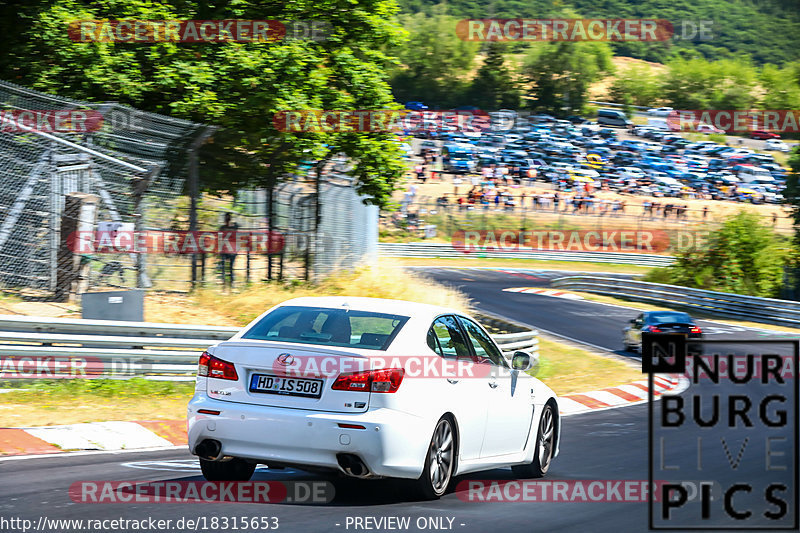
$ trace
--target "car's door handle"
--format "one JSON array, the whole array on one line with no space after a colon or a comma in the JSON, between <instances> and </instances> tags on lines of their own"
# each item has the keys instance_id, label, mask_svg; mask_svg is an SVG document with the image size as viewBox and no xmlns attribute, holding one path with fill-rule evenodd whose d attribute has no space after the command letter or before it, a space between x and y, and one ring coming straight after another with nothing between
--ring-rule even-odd
<instances>
[{"instance_id":1,"label":"car's door handle","mask_svg":"<svg viewBox=\"0 0 800 533\"><path fill-rule=\"evenodd\" d=\"M492 388L497 388L498 384L497 382L489 382L489 386Z\"/></svg>"},{"instance_id":2,"label":"car's door handle","mask_svg":"<svg viewBox=\"0 0 800 533\"><path fill-rule=\"evenodd\" d=\"M455 379L449 378L447 378L448 383L455 384L459 382L460 381Z\"/></svg>"}]
</instances>

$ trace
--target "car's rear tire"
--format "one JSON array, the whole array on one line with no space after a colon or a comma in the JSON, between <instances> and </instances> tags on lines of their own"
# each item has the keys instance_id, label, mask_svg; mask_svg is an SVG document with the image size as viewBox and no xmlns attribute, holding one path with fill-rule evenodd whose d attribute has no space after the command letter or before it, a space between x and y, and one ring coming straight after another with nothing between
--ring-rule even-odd
<instances>
[{"instance_id":1,"label":"car's rear tire","mask_svg":"<svg viewBox=\"0 0 800 533\"><path fill-rule=\"evenodd\" d=\"M422 475L415 481L415 492L422 498L428 500L438 499L445 494L455 469L456 454L454 425L450 418L445 416L439 420L434 430L426 455Z\"/></svg>"},{"instance_id":2,"label":"car's rear tire","mask_svg":"<svg viewBox=\"0 0 800 533\"><path fill-rule=\"evenodd\" d=\"M228 461L210 461L200 458L199 460L202 473L206 480L211 481L249 481L255 470L256 464L238 458L234 458Z\"/></svg>"},{"instance_id":3,"label":"car's rear tire","mask_svg":"<svg viewBox=\"0 0 800 533\"><path fill-rule=\"evenodd\" d=\"M528 464L512 466L512 470L515 476L519 478L540 478L546 475L550 467L555 449L556 419L556 414L552 404L548 403L544 407L542 414L541 414L534 453L532 461Z\"/></svg>"}]
</instances>

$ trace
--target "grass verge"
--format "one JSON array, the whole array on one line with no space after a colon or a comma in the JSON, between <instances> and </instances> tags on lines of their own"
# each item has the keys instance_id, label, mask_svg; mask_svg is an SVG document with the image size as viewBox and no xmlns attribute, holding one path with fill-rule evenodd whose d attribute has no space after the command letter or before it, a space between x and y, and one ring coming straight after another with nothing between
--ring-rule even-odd
<instances>
[{"instance_id":1,"label":"grass verge","mask_svg":"<svg viewBox=\"0 0 800 533\"><path fill-rule=\"evenodd\" d=\"M194 383L159 382L136 378L128 380L94 379L78 380L48 380L22 383L0 383L0 387L19 388L23 390L0 394L0 427L26 427L109 421L164 420L182 420L186 415L186 405L193 395ZM559 395L598 389L630 382L642 377L638 370L618 360L599 356L581 349L540 338L541 367L538 376Z\"/></svg>"},{"instance_id":2,"label":"grass verge","mask_svg":"<svg viewBox=\"0 0 800 533\"><path fill-rule=\"evenodd\" d=\"M606 357L592 353L583 349L540 337L539 342L540 362L540 369L537 376L559 395L595 390L618 385L642 379L641 370L618 359Z\"/></svg>"},{"instance_id":3,"label":"grass verge","mask_svg":"<svg viewBox=\"0 0 800 533\"><path fill-rule=\"evenodd\" d=\"M46 380L0 384L0 387L19 387L25 389L0 394L0 427L27 427L56 425L86 422L183 419L186 414L186 406L194 391L194 382L159 382L136 378L128 380L96 379Z\"/></svg>"}]
</instances>

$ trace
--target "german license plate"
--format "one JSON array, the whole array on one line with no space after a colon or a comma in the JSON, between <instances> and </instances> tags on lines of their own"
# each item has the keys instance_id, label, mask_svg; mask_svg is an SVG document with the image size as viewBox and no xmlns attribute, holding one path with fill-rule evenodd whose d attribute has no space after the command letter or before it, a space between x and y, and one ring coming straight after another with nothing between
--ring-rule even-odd
<instances>
[{"instance_id":1,"label":"german license plate","mask_svg":"<svg viewBox=\"0 0 800 533\"><path fill-rule=\"evenodd\" d=\"M320 398L323 385L323 380L285 377L265 374L252 374L250 384L249 392L316 398Z\"/></svg>"}]
</instances>

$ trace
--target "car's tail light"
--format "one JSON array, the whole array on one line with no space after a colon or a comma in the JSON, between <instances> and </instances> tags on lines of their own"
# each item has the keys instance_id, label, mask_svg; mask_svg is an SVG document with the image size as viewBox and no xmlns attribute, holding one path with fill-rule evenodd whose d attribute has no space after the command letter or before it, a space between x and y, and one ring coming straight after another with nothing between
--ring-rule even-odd
<instances>
[{"instance_id":1,"label":"car's tail light","mask_svg":"<svg viewBox=\"0 0 800 533\"><path fill-rule=\"evenodd\" d=\"M217 358L205 352L200 355L198 370L198 376L202 376L220 379L238 381L238 376L234 364Z\"/></svg>"},{"instance_id":2,"label":"car's tail light","mask_svg":"<svg viewBox=\"0 0 800 533\"><path fill-rule=\"evenodd\" d=\"M393 368L340 374L334 382L332 386L332 390L359 391L369 391L379 393L393 393L397 391L402 381L404 374L404 370L400 368Z\"/></svg>"},{"instance_id":3,"label":"car's tail light","mask_svg":"<svg viewBox=\"0 0 800 533\"><path fill-rule=\"evenodd\" d=\"M646 328L646 331L652 333L661 333L662 331L662 330L655 326L650 326Z\"/></svg>"},{"instance_id":4,"label":"car's tail light","mask_svg":"<svg viewBox=\"0 0 800 533\"><path fill-rule=\"evenodd\" d=\"M697 326L692 326L690 330L691 333L694 333L698 334L702 333L702 329Z\"/></svg>"}]
</instances>

